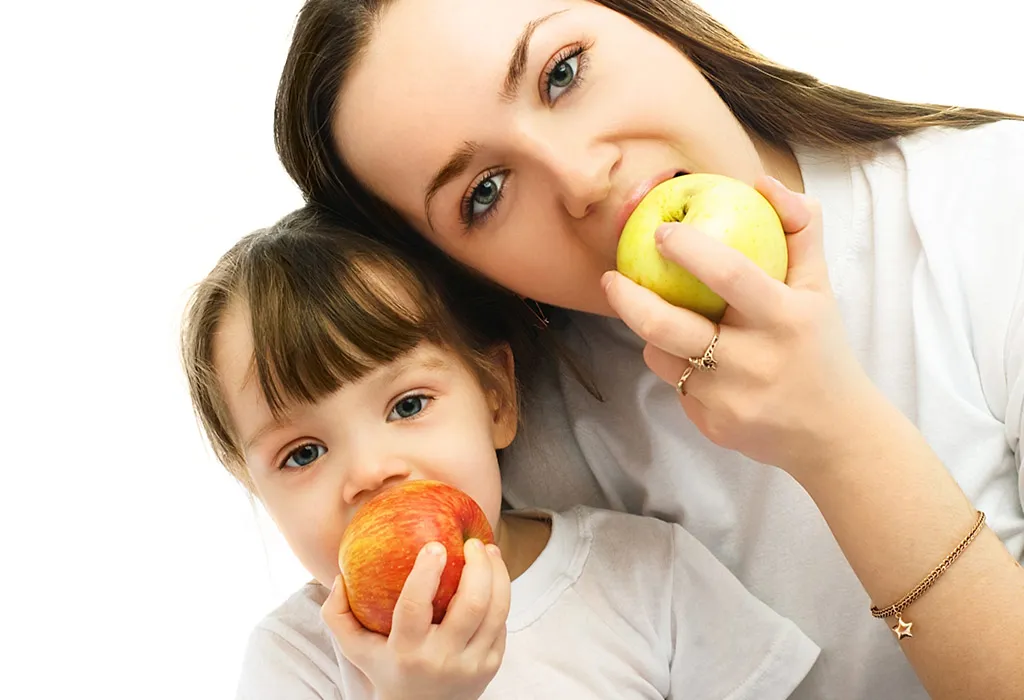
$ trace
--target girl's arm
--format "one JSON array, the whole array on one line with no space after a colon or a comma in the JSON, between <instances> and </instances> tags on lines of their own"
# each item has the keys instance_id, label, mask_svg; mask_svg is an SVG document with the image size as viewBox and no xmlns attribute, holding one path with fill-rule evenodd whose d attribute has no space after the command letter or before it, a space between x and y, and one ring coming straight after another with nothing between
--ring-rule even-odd
<instances>
[{"instance_id":1,"label":"girl's arm","mask_svg":"<svg viewBox=\"0 0 1024 700\"><path fill-rule=\"evenodd\" d=\"M662 227L661 254L687 268L729 303L716 352L717 370L692 373L680 402L689 417L708 439L763 463L780 466L800 482L816 502L843 551L875 605L884 608L906 595L958 545L975 523L976 511L916 428L873 386L850 349L829 282L822 241L821 209L812 201L765 177L757 185L778 211L789 239L790 265L786 285L774 281L739 253L683 224ZM933 698L1024 698L1024 572L993 533L985 528L964 553L903 616L913 622L912 635L898 642ZM674 385L687 365L683 358L702 355L713 330L707 319L669 305L618 274L610 273L605 281L609 301L626 323L649 342L644 355L651 369Z\"/></svg>"}]
</instances>

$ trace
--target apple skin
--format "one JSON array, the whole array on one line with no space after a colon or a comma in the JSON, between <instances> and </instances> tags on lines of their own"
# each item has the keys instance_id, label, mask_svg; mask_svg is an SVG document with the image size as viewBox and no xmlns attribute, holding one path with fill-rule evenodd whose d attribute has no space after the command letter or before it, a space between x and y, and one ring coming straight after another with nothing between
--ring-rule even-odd
<instances>
[{"instance_id":1,"label":"apple skin","mask_svg":"<svg viewBox=\"0 0 1024 700\"><path fill-rule=\"evenodd\" d=\"M452 597L457 589L465 562L463 542L476 537L486 545L494 542L492 529L483 511L471 497L455 487L434 480L416 480L404 482L379 493L359 509L345 530L339 549L339 565L344 579L351 612L365 628L384 635L390 634L394 607L420 550L429 542L439 542L446 547L447 559L433 603L435 624L442 620Z\"/></svg>"},{"instance_id":2,"label":"apple skin","mask_svg":"<svg viewBox=\"0 0 1024 700\"><path fill-rule=\"evenodd\" d=\"M626 222L618 243L616 265L619 272L674 305L692 310L714 321L720 320L726 309L726 302L684 268L662 257L655 245L655 232L662 223L681 222L698 227L703 233L716 238L745 255L774 279L785 282L788 266L788 248L781 222L774 208L756 189L738 180L718 174L696 173L677 177L659 184L648 192Z\"/></svg>"}]
</instances>

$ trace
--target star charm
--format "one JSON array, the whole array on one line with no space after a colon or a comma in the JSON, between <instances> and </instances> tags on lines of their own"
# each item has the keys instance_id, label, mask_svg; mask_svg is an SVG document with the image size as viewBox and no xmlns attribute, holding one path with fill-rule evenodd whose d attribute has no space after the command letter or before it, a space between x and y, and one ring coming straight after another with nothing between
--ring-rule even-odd
<instances>
[{"instance_id":1,"label":"star charm","mask_svg":"<svg viewBox=\"0 0 1024 700\"><path fill-rule=\"evenodd\" d=\"M904 638L913 637L911 630L913 623L904 621L901 615L898 617L897 624L891 628L898 640L903 640Z\"/></svg>"}]
</instances>

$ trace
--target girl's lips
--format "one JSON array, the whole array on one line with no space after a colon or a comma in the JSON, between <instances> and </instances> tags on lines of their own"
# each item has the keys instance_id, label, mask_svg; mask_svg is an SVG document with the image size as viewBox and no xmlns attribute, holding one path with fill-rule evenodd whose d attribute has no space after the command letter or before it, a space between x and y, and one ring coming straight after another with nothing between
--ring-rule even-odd
<instances>
[{"instance_id":1,"label":"girl's lips","mask_svg":"<svg viewBox=\"0 0 1024 700\"><path fill-rule=\"evenodd\" d=\"M687 174L686 171L676 169L664 172L650 179L643 182L634 189L623 204L616 221L619 237L629 218L642 200L650 191L660 184L668 180Z\"/></svg>"}]
</instances>

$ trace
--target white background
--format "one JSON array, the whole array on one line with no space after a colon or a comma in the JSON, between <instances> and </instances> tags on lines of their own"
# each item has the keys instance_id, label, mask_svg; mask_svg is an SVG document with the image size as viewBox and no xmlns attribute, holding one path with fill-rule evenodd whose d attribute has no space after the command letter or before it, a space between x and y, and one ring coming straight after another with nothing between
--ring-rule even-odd
<instances>
[{"instance_id":1,"label":"white background","mask_svg":"<svg viewBox=\"0 0 1024 700\"><path fill-rule=\"evenodd\" d=\"M0 499L0 698L226 698L232 694L244 643L252 624L307 578L267 520L210 456L191 414L177 357L177 325L188 290L236 239L301 203L276 159L271 136L272 101L299 0L182 0L160 3L102 0L11 1L0 8ZM947 11L935 0L705 0L704 5L757 50L828 81L890 97L1024 111L1019 2L976 0Z\"/></svg>"}]
</instances>

